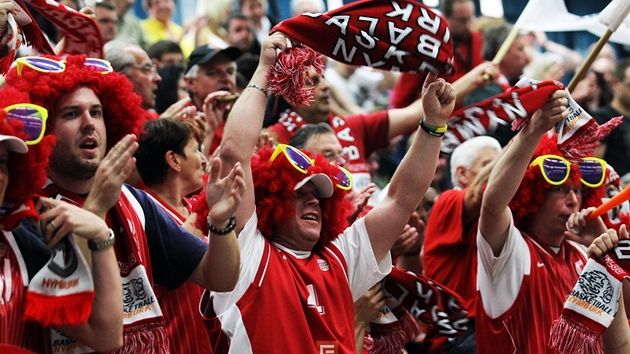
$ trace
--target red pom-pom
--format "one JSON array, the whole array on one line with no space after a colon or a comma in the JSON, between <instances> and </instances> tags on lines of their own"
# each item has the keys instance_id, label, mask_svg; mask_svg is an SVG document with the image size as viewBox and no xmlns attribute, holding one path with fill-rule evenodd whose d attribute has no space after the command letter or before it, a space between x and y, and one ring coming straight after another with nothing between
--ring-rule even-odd
<instances>
[{"instance_id":1,"label":"red pom-pom","mask_svg":"<svg viewBox=\"0 0 630 354\"><path fill-rule=\"evenodd\" d=\"M282 95L292 106L305 105L310 105L313 99L313 88L304 88L304 82L309 79L308 69L312 66L320 75L324 69L324 64L320 54L310 48L305 46L289 48L287 52L279 52L277 61L268 74L267 79L269 83L269 90L276 95Z\"/></svg>"}]
</instances>

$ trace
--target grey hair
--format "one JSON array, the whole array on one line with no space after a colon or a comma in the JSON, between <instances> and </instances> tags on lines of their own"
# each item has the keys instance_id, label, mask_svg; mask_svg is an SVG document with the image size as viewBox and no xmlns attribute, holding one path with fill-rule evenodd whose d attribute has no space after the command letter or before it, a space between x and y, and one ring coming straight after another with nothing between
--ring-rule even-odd
<instances>
[{"instance_id":1,"label":"grey hair","mask_svg":"<svg viewBox=\"0 0 630 354\"><path fill-rule=\"evenodd\" d=\"M290 7L291 15L293 16L297 16L302 14L302 10L301 10L300 6L305 3L310 3L314 5L317 9L316 13L323 13L325 10L325 5L323 1L324 0L291 0L290 3Z\"/></svg>"},{"instance_id":2,"label":"grey hair","mask_svg":"<svg viewBox=\"0 0 630 354\"><path fill-rule=\"evenodd\" d=\"M116 40L105 43L104 47L105 59L110 62L115 72L117 72L125 75L129 73L132 67L132 66L136 64L134 56L126 51L125 49L133 45L128 43Z\"/></svg>"},{"instance_id":3,"label":"grey hair","mask_svg":"<svg viewBox=\"0 0 630 354\"><path fill-rule=\"evenodd\" d=\"M480 158L479 153L482 149L487 148L494 149L497 153L501 153L501 145L495 138L488 136L477 136L479 137L474 137L467 140L455 148L450 158L451 179L453 186L461 187L458 179L456 175L456 171L458 167L463 167L470 169L477 158Z\"/></svg>"}]
</instances>

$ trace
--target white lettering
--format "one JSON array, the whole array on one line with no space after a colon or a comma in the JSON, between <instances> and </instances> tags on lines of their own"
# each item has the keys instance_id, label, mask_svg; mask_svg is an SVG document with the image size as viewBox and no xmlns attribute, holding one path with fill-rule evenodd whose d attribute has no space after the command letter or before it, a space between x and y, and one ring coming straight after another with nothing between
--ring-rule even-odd
<instances>
[{"instance_id":1,"label":"white lettering","mask_svg":"<svg viewBox=\"0 0 630 354\"><path fill-rule=\"evenodd\" d=\"M339 27L340 31L343 35L347 35L347 31L348 23L350 19L350 16L346 15L337 15L339 16L334 16L330 19L324 22L324 24L329 26L334 25L338 27Z\"/></svg>"},{"instance_id":2,"label":"white lettering","mask_svg":"<svg viewBox=\"0 0 630 354\"><path fill-rule=\"evenodd\" d=\"M440 41L435 38L431 36L426 34L422 34L419 38L419 42L417 46L417 49L419 53L427 56L434 59L438 57L439 51L441 45Z\"/></svg>"},{"instance_id":3,"label":"white lettering","mask_svg":"<svg viewBox=\"0 0 630 354\"><path fill-rule=\"evenodd\" d=\"M404 22L408 22L411 16L413 9L414 6L411 4L406 4L405 8L403 10L400 6L397 1L392 1L391 3L394 9L394 10L385 14L385 16L393 18L393 17L397 17L400 16L402 21Z\"/></svg>"},{"instance_id":4,"label":"white lettering","mask_svg":"<svg viewBox=\"0 0 630 354\"><path fill-rule=\"evenodd\" d=\"M339 50L341 50L343 58L346 62L352 62L353 59L357 49L356 47L352 47L349 54L345 42L342 38L338 38L337 42L333 50L332 54L335 56L339 56Z\"/></svg>"},{"instance_id":5,"label":"white lettering","mask_svg":"<svg viewBox=\"0 0 630 354\"><path fill-rule=\"evenodd\" d=\"M424 8L420 8L421 16L419 16L417 20L417 24L422 28L434 34L436 34L440 28L441 18L436 15L435 18L431 18L428 10Z\"/></svg>"},{"instance_id":6,"label":"white lettering","mask_svg":"<svg viewBox=\"0 0 630 354\"><path fill-rule=\"evenodd\" d=\"M398 44L408 36L413 30L411 27L399 28L395 26L396 22L387 21L390 44L391 43L396 45Z\"/></svg>"}]
</instances>

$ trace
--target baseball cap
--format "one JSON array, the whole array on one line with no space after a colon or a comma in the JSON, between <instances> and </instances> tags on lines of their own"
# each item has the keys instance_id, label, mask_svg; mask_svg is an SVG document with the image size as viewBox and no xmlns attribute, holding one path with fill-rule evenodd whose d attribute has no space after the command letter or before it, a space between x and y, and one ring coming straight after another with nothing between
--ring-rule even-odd
<instances>
[{"instance_id":1,"label":"baseball cap","mask_svg":"<svg viewBox=\"0 0 630 354\"><path fill-rule=\"evenodd\" d=\"M326 174L318 173L307 176L295 185L294 190L297 190L303 186L309 181L313 182L316 188L319 198L329 198L333 193L333 185L331 180Z\"/></svg>"},{"instance_id":2,"label":"baseball cap","mask_svg":"<svg viewBox=\"0 0 630 354\"><path fill-rule=\"evenodd\" d=\"M18 153L24 154L28 152L28 148L25 142L21 139L14 136L6 135L1 135L0 133L0 142L5 142L7 146L7 150L12 151Z\"/></svg>"},{"instance_id":3,"label":"baseball cap","mask_svg":"<svg viewBox=\"0 0 630 354\"><path fill-rule=\"evenodd\" d=\"M231 60L235 61L241 56L242 52L238 47L233 46L229 46L223 49L216 47L211 47L207 45L203 45L198 47L193 50L188 59L185 74L195 65L199 65L204 64L208 62L218 54L223 54L230 58Z\"/></svg>"}]
</instances>

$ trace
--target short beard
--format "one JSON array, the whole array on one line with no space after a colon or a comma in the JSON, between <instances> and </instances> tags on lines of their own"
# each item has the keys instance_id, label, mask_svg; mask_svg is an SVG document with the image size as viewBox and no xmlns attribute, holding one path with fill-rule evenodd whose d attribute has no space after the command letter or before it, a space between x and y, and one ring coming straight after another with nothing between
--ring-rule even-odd
<instances>
[{"instance_id":1,"label":"short beard","mask_svg":"<svg viewBox=\"0 0 630 354\"><path fill-rule=\"evenodd\" d=\"M80 180L89 179L94 177L100 163L85 163L76 160L75 156L59 156L53 152L50 157L49 164L49 169L55 172L56 175L75 180L80 179Z\"/></svg>"}]
</instances>

